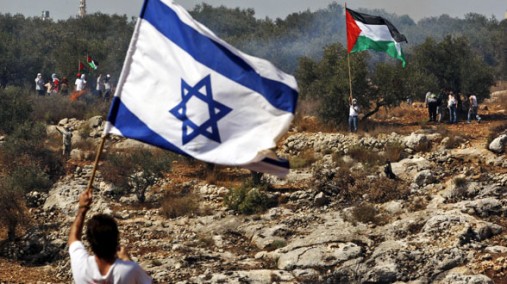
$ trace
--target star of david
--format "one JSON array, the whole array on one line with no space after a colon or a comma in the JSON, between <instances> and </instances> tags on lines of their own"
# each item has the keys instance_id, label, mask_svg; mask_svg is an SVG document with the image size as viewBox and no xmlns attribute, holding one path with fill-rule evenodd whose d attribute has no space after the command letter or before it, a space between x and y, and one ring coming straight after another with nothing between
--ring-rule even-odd
<instances>
[{"instance_id":1,"label":"star of david","mask_svg":"<svg viewBox=\"0 0 507 284\"><path fill-rule=\"evenodd\" d=\"M182 122L182 140L184 145L191 141L199 135L202 135L211 140L221 143L220 133L218 127L218 121L227 115L232 109L213 99L213 95L211 85L211 79L209 74L192 87L182 79L181 82L181 91L182 101L176 106L169 111L173 115ZM209 114L209 118L200 125L197 125L191 118L187 116L187 106L190 99L194 97L207 104L207 110ZM192 111L206 111L204 110L198 109Z\"/></svg>"}]
</instances>

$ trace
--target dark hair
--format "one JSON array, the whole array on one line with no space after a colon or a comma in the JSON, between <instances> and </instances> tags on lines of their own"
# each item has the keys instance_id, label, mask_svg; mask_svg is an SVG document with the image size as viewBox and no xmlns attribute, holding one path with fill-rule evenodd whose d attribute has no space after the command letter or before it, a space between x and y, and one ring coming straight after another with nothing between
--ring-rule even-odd
<instances>
[{"instance_id":1,"label":"dark hair","mask_svg":"<svg viewBox=\"0 0 507 284\"><path fill-rule=\"evenodd\" d=\"M105 214L97 214L90 219L87 223L87 227L86 234L88 242L90 243L91 249L96 256L102 259L109 260L114 260L116 255L119 242L119 232L117 224L115 220L112 216Z\"/></svg>"}]
</instances>

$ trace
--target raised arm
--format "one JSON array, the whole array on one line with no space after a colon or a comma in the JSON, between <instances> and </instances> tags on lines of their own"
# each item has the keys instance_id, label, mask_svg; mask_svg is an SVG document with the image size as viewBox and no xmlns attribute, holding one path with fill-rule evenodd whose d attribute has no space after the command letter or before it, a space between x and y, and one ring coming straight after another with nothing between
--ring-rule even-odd
<instances>
[{"instance_id":1,"label":"raised arm","mask_svg":"<svg viewBox=\"0 0 507 284\"><path fill-rule=\"evenodd\" d=\"M78 203L79 205L77 213L74 221L71 227L69 235L68 244L69 245L76 241L80 241L81 239L84 222L86 214L90 207L92 202L92 189L87 189L80 195Z\"/></svg>"}]
</instances>

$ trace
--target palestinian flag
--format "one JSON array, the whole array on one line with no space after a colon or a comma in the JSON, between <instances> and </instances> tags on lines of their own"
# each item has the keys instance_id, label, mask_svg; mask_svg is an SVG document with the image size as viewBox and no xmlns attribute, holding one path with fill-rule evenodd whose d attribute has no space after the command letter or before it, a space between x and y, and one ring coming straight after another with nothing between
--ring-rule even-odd
<instances>
[{"instance_id":1,"label":"palestinian flag","mask_svg":"<svg viewBox=\"0 0 507 284\"><path fill-rule=\"evenodd\" d=\"M406 38L387 20L379 16L373 16L356 12L350 9L346 8L347 43L348 44L348 53L358 52L370 49L377 51L385 52L392 57L401 60L404 68L406 63L401 47L400 42L407 42Z\"/></svg>"},{"instance_id":2,"label":"palestinian flag","mask_svg":"<svg viewBox=\"0 0 507 284\"><path fill-rule=\"evenodd\" d=\"M91 69L92 68L94 70L98 69L97 68L97 64L94 61L90 56L87 56L87 62Z\"/></svg>"}]
</instances>

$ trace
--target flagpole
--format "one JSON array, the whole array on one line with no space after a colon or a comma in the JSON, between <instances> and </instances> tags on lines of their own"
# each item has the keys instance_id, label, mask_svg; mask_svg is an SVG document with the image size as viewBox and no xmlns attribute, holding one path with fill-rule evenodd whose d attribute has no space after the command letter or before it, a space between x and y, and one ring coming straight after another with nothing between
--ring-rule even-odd
<instances>
[{"instance_id":1,"label":"flagpole","mask_svg":"<svg viewBox=\"0 0 507 284\"><path fill-rule=\"evenodd\" d=\"M349 103L352 99L352 82L351 75L350 58L350 53L347 47L347 60L348 66L349 84ZM345 25L347 28L347 16L346 3L344 4L345 12ZM346 35L347 33L349 31L346 31ZM347 35L347 39L348 41L348 37Z\"/></svg>"},{"instance_id":2,"label":"flagpole","mask_svg":"<svg viewBox=\"0 0 507 284\"><path fill-rule=\"evenodd\" d=\"M92 172L88 185L87 190L89 190L93 191L93 183L100 158L102 152L104 147L104 145L108 135L107 134L102 136L100 144L99 144L95 159L93 168Z\"/></svg>"},{"instance_id":3,"label":"flagpole","mask_svg":"<svg viewBox=\"0 0 507 284\"><path fill-rule=\"evenodd\" d=\"M352 99L352 84L351 75L350 58L350 54L349 52L347 56L348 66L349 83L349 98Z\"/></svg>"}]
</instances>

